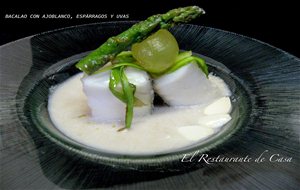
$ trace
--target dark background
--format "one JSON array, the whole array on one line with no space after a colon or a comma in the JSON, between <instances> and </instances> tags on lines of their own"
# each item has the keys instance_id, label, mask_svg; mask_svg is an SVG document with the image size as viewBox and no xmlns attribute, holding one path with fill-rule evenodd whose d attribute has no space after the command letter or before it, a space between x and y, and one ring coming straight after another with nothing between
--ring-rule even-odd
<instances>
[{"instance_id":1,"label":"dark background","mask_svg":"<svg viewBox=\"0 0 300 190\"><path fill-rule=\"evenodd\" d=\"M273 1L269 3L262 1L255 0L251 1L240 1L236 2L232 1L212 0L200 0L196 1L188 0L169 1L165 0L158 1L148 0L141 0L137 2L128 1L121 3L114 1L108 1L104 4L99 1L99 3L89 8L51 8L46 5L42 8L0 8L1 18L0 45L31 35L46 31L69 26L90 23L111 21L120 20L141 20L145 19L149 16L158 13L163 13L170 9L182 6L197 5L205 9L206 14L192 23L221 29L237 33L261 40L286 51L300 58L299 38L300 30L299 31L300 13L296 4L291 1ZM73 20L61 19L4 19L5 14L32 14L30 13L47 14L72 14ZM78 19L74 18L76 14L111 14L130 14L130 19Z\"/></svg>"}]
</instances>

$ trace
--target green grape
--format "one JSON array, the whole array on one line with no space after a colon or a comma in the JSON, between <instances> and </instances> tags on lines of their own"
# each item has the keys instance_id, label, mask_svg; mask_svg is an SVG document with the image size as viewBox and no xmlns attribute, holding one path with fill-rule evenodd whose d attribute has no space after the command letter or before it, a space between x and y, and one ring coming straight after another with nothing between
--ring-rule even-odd
<instances>
[{"instance_id":1,"label":"green grape","mask_svg":"<svg viewBox=\"0 0 300 190\"><path fill-rule=\"evenodd\" d=\"M151 73L159 73L163 72L169 68L173 65L178 54L179 50L178 44L175 38L168 30L164 29L157 30L158 31L139 43L132 44L132 52L133 56L144 69Z\"/></svg>"}]
</instances>

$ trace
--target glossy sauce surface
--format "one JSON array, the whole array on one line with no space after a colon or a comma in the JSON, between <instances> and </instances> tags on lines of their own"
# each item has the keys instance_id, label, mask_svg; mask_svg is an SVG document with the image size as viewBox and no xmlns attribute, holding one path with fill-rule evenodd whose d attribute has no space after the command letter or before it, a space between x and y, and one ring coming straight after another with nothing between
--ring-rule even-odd
<instances>
[{"instance_id":1,"label":"glossy sauce surface","mask_svg":"<svg viewBox=\"0 0 300 190\"><path fill-rule=\"evenodd\" d=\"M51 120L58 129L67 136L85 145L107 152L130 154L150 154L174 151L172 150L180 149L206 139L220 131L223 125L228 122L231 118L229 114L231 110L231 103L229 98L230 92L227 86L221 78L209 74L209 79L218 93L203 104L194 106L180 107L154 107L152 114L141 117L134 117L132 126L129 130L117 131L123 127L123 121L118 121L107 123L97 123L92 121L90 117L90 112L85 94L83 93L81 79L84 74L81 73L74 76L63 83L51 89L52 92L49 98L48 107Z\"/></svg>"}]
</instances>

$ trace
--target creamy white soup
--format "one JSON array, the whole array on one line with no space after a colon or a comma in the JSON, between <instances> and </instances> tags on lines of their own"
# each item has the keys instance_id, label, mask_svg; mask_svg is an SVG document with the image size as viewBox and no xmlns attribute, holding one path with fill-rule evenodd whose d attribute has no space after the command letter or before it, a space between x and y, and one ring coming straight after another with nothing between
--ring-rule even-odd
<instances>
[{"instance_id":1,"label":"creamy white soup","mask_svg":"<svg viewBox=\"0 0 300 190\"><path fill-rule=\"evenodd\" d=\"M198 105L188 106L175 106L171 107L165 106L159 106L153 107L152 113L149 115L134 117L131 128L120 131L117 130L124 127L124 121L95 122L91 117L90 110L87 103L87 98L83 91L81 79L84 75L81 73L72 77L66 81L51 89L51 93L48 104L48 109L52 122L62 133L76 141L83 144L102 151L124 154L152 154L173 151L202 141L210 137L219 132L224 124L231 120L230 113L231 109L230 92L224 81L220 78L211 74L209 76L209 81L211 82L214 94L211 98L206 98L204 103ZM109 107L102 107L108 111ZM192 95L197 96L198 94Z\"/></svg>"}]
</instances>

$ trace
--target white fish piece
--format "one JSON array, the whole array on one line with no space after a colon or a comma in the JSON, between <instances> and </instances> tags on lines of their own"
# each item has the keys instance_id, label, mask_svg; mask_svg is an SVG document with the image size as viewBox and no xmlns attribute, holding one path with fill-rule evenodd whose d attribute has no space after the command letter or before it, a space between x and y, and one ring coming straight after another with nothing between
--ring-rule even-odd
<instances>
[{"instance_id":1,"label":"white fish piece","mask_svg":"<svg viewBox=\"0 0 300 190\"><path fill-rule=\"evenodd\" d=\"M215 98L218 97L220 93L217 88L213 85L211 81L207 79L205 75L199 68L196 64L192 63L186 65L172 73L163 76L155 80L154 81L154 88L156 92L160 95L165 102L171 106L188 106L192 105L203 104L211 101Z\"/></svg>"},{"instance_id":2,"label":"white fish piece","mask_svg":"<svg viewBox=\"0 0 300 190\"><path fill-rule=\"evenodd\" d=\"M199 125L190 125L188 126L182 126L178 128L178 132L184 137L189 140L194 141L196 141L201 140L210 136L214 133L214 130L211 128L206 127Z\"/></svg>"},{"instance_id":3,"label":"white fish piece","mask_svg":"<svg viewBox=\"0 0 300 190\"><path fill-rule=\"evenodd\" d=\"M208 115L219 114L226 114L230 113L232 108L230 98L228 97L224 97L220 98L209 105L204 109L204 114Z\"/></svg>"},{"instance_id":4,"label":"white fish piece","mask_svg":"<svg viewBox=\"0 0 300 190\"><path fill-rule=\"evenodd\" d=\"M231 120L231 116L228 114L212 114L214 115L210 115L201 117L200 118L198 121L199 124L209 127L213 128L217 128L216 129L221 127L225 124Z\"/></svg>"},{"instance_id":5,"label":"white fish piece","mask_svg":"<svg viewBox=\"0 0 300 190\"><path fill-rule=\"evenodd\" d=\"M228 86L221 78L214 75L215 74L210 73L208 77L209 77L209 79L220 92L222 96L228 96L228 97L232 95L232 94Z\"/></svg>"},{"instance_id":6,"label":"white fish piece","mask_svg":"<svg viewBox=\"0 0 300 190\"><path fill-rule=\"evenodd\" d=\"M89 108L90 108L93 121L100 122L108 122L117 120L122 121L125 119L125 112L126 104L122 102L117 98L113 95L109 88L110 70L105 72L88 76L85 76L81 79L83 87L83 90L87 98ZM146 105L139 107L134 107L134 117L146 115L151 113L154 94L153 91L150 78L146 72L133 68L126 68L125 72L128 79L130 83L136 85L135 97L142 101Z\"/></svg>"}]
</instances>

